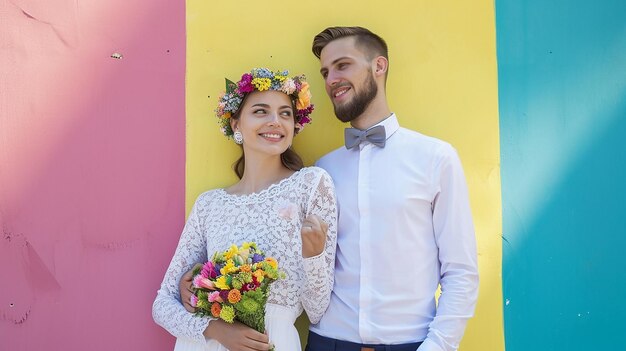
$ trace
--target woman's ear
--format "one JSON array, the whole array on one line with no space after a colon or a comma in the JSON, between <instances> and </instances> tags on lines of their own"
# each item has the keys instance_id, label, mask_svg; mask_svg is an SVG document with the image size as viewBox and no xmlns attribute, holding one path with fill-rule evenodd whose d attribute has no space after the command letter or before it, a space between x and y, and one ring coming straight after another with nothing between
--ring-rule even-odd
<instances>
[{"instance_id":1,"label":"woman's ear","mask_svg":"<svg viewBox=\"0 0 626 351\"><path fill-rule=\"evenodd\" d=\"M231 117L230 120L230 125L233 132L237 130L238 126L238 119L235 119Z\"/></svg>"}]
</instances>

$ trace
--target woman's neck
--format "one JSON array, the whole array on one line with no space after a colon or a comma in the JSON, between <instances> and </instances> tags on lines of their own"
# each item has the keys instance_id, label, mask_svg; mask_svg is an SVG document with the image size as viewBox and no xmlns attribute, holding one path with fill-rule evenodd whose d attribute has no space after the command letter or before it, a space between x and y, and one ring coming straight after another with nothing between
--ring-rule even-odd
<instances>
[{"instance_id":1,"label":"woman's neck","mask_svg":"<svg viewBox=\"0 0 626 351\"><path fill-rule=\"evenodd\" d=\"M283 166L280 156L261 159L257 157L246 157L245 162L245 169L242 177L239 182L227 189L228 193L240 195L255 193L265 189L274 184L292 175L295 172Z\"/></svg>"}]
</instances>

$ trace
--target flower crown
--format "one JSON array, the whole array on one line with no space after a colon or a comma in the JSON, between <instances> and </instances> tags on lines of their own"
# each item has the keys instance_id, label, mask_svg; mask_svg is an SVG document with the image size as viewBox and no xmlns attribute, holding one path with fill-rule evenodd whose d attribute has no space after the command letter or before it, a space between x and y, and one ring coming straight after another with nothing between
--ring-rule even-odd
<instances>
[{"instance_id":1,"label":"flower crown","mask_svg":"<svg viewBox=\"0 0 626 351\"><path fill-rule=\"evenodd\" d=\"M226 78L226 91L218 98L218 106L215 111L219 120L220 128L223 134L228 137L233 137L233 131L230 124L230 117L239 110L243 101L245 94L252 92L255 90L260 91L273 90L283 92L296 102L295 131L298 134L304 127L304 125L311 122L310 115L314 109L314 105L310 103L311 95L309 89L309 85L306 81L304 75L296 76L289 78L287 70L273 72L266 68L255 68L249 73L244 73L239 82L235 83Z\"/></svg>"}]
</instances>

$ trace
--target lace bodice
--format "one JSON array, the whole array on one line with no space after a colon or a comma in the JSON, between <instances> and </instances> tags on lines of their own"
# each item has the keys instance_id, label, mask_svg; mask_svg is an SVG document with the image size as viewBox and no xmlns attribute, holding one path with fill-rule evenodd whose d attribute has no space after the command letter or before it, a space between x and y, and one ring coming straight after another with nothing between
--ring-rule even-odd
<instances>
[{"instance_id":1,"label":"lace bodice","mask_svg":"<svg viewBox=\"0 0 626 351\"><path fill-rule=\"evenodd\" d=\"M204 341L203 333L211 318L198 317L186 311L180 301L179 282L182 275L196 263L203 263L217 251L225 250L232 244L240 245L245 241L255 241L266 254L275 257L288 278L272 283L268 302L296 310L299 315L304 307L310 320L315 324L327 308L333 283L336 240L337 210L333 184L329 174L317 167L307 167L262 191L248 195L230 195L223 188L205 192L198 197L188 218L173 258L168 268L153 305L153 319L174 336ZM312 214L320 216L329 226L325 251L317 257L302 259L301 224L305 217Z\"/></svg>"}]
</instances>

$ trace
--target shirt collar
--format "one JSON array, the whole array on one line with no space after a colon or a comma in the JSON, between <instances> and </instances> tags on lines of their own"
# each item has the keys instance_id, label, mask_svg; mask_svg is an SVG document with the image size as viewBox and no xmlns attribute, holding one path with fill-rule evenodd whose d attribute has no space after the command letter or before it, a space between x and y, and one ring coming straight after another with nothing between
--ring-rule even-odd
<instances>
[{"instance_id":1,"label":"shirt collar","mask_svg":"<svg viewBox=\"0 0 626 351\"><path fill-rule=\"evenodd\" d=\"M399 123L395 114L396 113L392 113L391 115L370 128L372 128L376 126L381 125L385 128L386 138L387 141L399 128Z\"/></svg>"}]
</instances>

